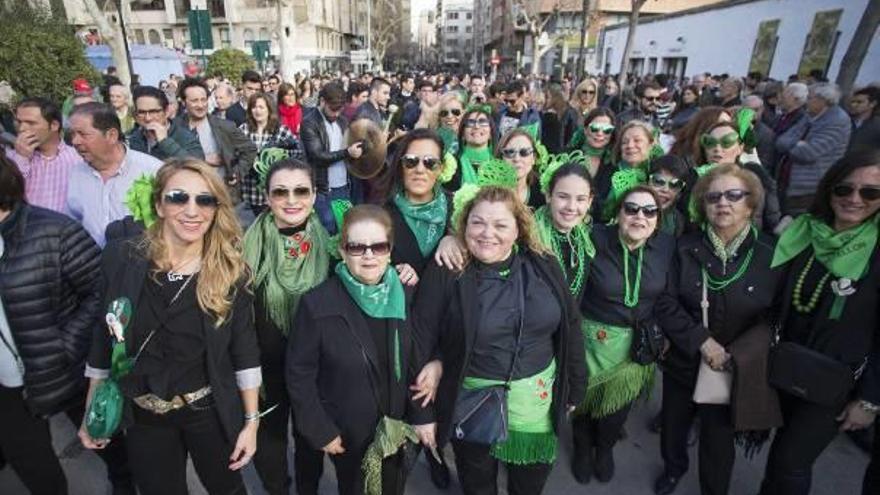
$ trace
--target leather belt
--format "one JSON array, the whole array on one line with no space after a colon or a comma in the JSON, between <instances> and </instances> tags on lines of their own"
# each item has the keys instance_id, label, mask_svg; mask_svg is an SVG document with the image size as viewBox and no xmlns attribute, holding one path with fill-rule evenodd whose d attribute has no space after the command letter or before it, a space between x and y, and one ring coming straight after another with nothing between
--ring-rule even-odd
<instances>
[{"instance_id":1,"label":"leather belt","mask_svg":"<svg viewBox=\"0 0 880 495\"><path fill-rule=\"evenodd\" d=\"M154 394L147 394L133 398L134 402L141 408L159 415L163 415L169 412L180 409L189 404L199 400L211 394L212 390L209 385L195 391L175 396L169 401L162 399Z\"/></svg>"}]
</instances>

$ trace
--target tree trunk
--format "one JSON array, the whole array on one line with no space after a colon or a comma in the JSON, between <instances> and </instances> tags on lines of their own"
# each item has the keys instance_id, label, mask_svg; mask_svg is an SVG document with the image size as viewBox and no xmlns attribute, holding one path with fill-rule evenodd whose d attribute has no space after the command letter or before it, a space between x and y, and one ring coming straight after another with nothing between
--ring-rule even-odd
<instances>
[{"instance_id":1,"label":"tree trunk","mask_svg":"<svg viewBox=\"0 0 880 495\"><path fill-rule=\"evenodd\" d=\"M582 9L582 25L578 55L577 66L575 72L578 82L584 79L585 67L585 47L589 26L590 0L583 0Z\"/></svg>"},{"instance_id":2,"label":"tree trunk","mask_svg":"<svg viewBox=\"0 0 880 495\"><path fill-rule=\"evenodd\" d=\"M646 0L632 0L632 8L629 20L628 32L620 66L619 79L620 92L622 93L626 86L627 78L627 66L630 54L635 37L639 18L640 10Z\"/></svg>"},{"instance_id":3,"label":"tree trunk","mask_svg":"<svg viewBox=\"0 0 880 495\"><path fill-rule=\"evenodd\" d=\"M541 61L546 54L556 46L556 42L552 42L546 46L538 49L537 42L535 42L533 61L531 71L531 75L538 75L540 72L539 67Z\"/></svg>"},{"instance_id":4,"label":"tree trunk","mask_svg":"<svg viewBox=\"0 0 880 495\"><path fill-rule=\"evenodd\" d=\"M117 23L111 23L98 5L97 0L81 0L90 16L97 27L103 41L109 46L113 63L117 69L117 76L125 86L129 86L131 82L131 75L129 71L128 61L120 25ZM127 3L122 6L123 13L129 11ZM115 2L121 0L111 0L115 6Z\"/></svg>"},{"instance_id":5,"label":"tree trunk","mask_svg":"<svg viewBox=\"0 0 880 495\"><path fill-rule=\"evenodd\" d=\"M840 67L836 81L844 95L849 94L852 89L872 39L880 21L880 2L873 0L869 0L851 41L841 61Z\"/></svg>"},{"instance_id":6,"label":"tree trunk","mask_svg":"<svg viewBox=\"0 0 880 495\"><path fill-rule=\"evenodd\" d=\"M293 81L296 73L295 54L295 41L296 23L292 0L279 0L277 3L277 12L278 18L277 31L280 53L280 68L283 81Z\"/></svg>"}]
</instances>

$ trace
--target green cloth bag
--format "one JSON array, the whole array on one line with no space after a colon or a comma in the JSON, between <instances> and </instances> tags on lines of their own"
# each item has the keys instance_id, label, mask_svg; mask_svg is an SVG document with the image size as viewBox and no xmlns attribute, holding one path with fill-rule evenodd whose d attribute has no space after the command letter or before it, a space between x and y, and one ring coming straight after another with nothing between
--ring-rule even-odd
<instances>
[{"instance_id":1,"label":"green cloth bag","mask_svg":"<svg viewBox=\"0 0 880 495\"><path fill-rule=\"evenodd\" d=\"M115 434L121 423L124 399L116 379L108 378L97 387L88 408L86 420L86 429L91 437L97 439L105 439L110 438Z\"/></svg>"}]
</instances>

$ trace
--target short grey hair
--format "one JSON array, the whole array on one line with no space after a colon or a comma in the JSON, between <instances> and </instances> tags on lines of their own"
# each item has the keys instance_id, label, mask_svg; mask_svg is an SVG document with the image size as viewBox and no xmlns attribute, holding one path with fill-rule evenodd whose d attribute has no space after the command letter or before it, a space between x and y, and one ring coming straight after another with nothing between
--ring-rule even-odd
<instances>
[{"instance_id":1,"label":"short grey hair","mask_svg":"<svg viewBox=\"0 0 880 495\"><path fill-rule=\"evenodd\" d=\"M743 106L751 108L753 107L760 109L764 107L764 102L762 98L757 95L754 94L746 96L743 100Z\"/></svg>"},{"instance_id":2,"label":"short grey hair","mask_svg":"<svg viewBox=\"0 0 880 495\"><path fill-rule=\"evenodd\" d=\"M809 95L809 89L807 85L803 83L797 82L788 84L785 88L783 92L788 94L795 99L800 103L805 103Z\"/></svg>"},{"instance_id":3,"label":"short grey hair","mask_svg":"<svg viewBox=\"0 0 880 495\"><path fill-rule=\"evenodd\" d=\"M222 83L218 84L214 91L217 92L224 92L231 97L235 97L235 91L230 84L226 83Z\"/></svg>"},{"instance_id":4,"label":"short grey hair","mask_svg":"<svg viewBox=\"0 0 880 495\"><path fill-rule=\"evenodd\" d=\"M814 84L809 87L809 94L822 99L830 106L836 105L839 103L841 96L841 92L837 84L828 82L829 83L818 83Z\"/></svg>"}]
</instances>

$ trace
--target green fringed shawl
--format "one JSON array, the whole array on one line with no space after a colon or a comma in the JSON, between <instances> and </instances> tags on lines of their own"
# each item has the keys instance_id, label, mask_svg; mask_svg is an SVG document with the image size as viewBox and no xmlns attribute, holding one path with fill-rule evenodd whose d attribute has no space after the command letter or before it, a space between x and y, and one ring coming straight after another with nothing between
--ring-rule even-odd
<instances>
[{"instance_id":1,"label":"green fringed shawl","mask_svg":"<svg viewBox=\"0 0 880 495\"><path fill-rule=\"evenodd\" d=\"M368 447L362 461L361 468L364 474L364 495L382 495L382 463L384 459L396 454L407 441L418 444L419 440L414 428L410 425L398 420L383 415L377 426L375 437Z\"/></svg>"},{"instance_id":2,"label":"green fringed shawl","mask_svg":"<svg viewBox=\"0 0 880 495\"><path fill-rule=\"evenodd\" d=\"M461 169L461 184L476 184L478 178L476 165L481 164L492 159L492 152L489 146L477 149L466 146L464 146L460 157L459 162Z\"/></svg>"}]
</instances>

